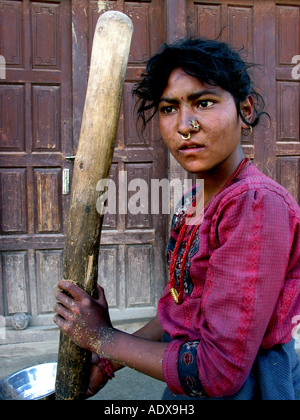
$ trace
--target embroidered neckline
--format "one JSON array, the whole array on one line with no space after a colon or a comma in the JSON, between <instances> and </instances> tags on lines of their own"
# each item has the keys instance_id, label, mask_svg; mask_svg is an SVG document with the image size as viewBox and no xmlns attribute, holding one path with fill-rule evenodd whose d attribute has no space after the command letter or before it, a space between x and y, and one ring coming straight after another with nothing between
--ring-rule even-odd
<instances>
[{"instance_id":1,"label":"embroidered neckline","mask_svg":"<svg viewBox=\"0 0 300 420\"><path fill-rule=\"evenodd\" d=\"M200 191L188 209L181 225L179 233L170 263L170 278L169 282L170 292L176 304L181 304L183 300L184 286L184 279L186 271L186 261L192 244L196 234L203 219L205 209L207 208L212 200L210 201L197 218L200 223L195 224L191 229L185 250L182 258L181 265L179 283L179 291L176 284L176 276L175 269L177 260L189 225L191 225L190 221L193 217L195 213L195 207L198 198L202 191ZM249 164L250 159L244 158L237 169L219 192L219 193L223 191L238 178L238 177Z\"/></svg>"}]
</instances>

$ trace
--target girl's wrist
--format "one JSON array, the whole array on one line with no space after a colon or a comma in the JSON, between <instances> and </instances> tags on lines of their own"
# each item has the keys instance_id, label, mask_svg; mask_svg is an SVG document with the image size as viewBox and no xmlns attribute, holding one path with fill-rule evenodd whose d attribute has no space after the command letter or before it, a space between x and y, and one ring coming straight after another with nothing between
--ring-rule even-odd
<instances>
[{"instance_id":1,"label":"girl's wrist","mask_svg":"<svg viewBox=\"0 0 300 420\"><path fill-rule=\"evenodd\" d=\"M110 360L105 358L101 356L99 356L99 359L101 363L103 368L104 368L105 374L108 380L109 380L113 379L115 375L114 374L114 369L113 365Z\"/></svg>"},{"instance_id":2,"label":"girl's wrist","mask_svg":"<svg viewBox=\"0 0 300 420\"><path fill-rule=\"evenodd\" d=\"M87 350L91 351L91 352L96 354L100 357L110 359L109 356L106 351L105 352L107 346L109 350L109 343L113 341L114 328L109 327L104 329L99 329L99 330L98 334L94 336L95 337L89 339L89 347L87 347Z\"/></svg>"},{"instance_id":3,"label":"girl's wrist","mask_svg":"<svg viewBox=\"0 0 300 420\"><path fill-rule=\"evenodd\" d=\"M97 354L107 374L108 379L112 379L114 377L113 373L123 368L124 366L117 362L113 361L110 357L111 355L109 350L111 350L110 347L113 346L113 337L117 330L113 328L108 328L108 330L98 338L95 348L93 352ZM106 340L102 340L105 335Z\"/></svg>"},{"instance_id":4,"label":"girl's wrist","mask_svg":"<svg viewBox=\"0 0 300 420\"><path fill-rule=\"evenodd\" d=\"M115 375L113 374L117 371L123 368L124 368L124 366L119 364L101 356L98 356L101 363L104 369L106 376L108 380L113 379Z\"/></svg>"}]
</instances>

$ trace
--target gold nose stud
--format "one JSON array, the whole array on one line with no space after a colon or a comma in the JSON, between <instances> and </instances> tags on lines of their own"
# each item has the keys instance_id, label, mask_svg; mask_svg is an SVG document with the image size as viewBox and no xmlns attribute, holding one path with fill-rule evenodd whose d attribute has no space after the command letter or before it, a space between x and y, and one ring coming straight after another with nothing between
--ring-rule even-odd
<instances>
[{"instance_id":1,"label":"gold nose stud","mask_svg":"<svg viewBox=\"0 0 300 420\"><path fill-rule=\"evenodd\" d=\"M200 128L200 124L197 120L193 120L192 119L191 124L193 128L199 130Z\"/></svg>"}]
</instances>

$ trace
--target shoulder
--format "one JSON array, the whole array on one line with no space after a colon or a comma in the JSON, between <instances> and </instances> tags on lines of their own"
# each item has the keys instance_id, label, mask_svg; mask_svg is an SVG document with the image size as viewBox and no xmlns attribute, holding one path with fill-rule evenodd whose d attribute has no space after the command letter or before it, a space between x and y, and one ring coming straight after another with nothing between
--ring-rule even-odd
<instances>
[{"instance_id":1,"label":"shoulder","mask_svg":"<svg viewBox=\"0 0 300 420\"><path fill-rule=\"evenodd\" d=\"M235 182L215 197L208 211L205 215L210 226L209 233L210 241L212 248L217 247L231 238L235 238L239 236L241 241L250 232L259 231L263 239L271 242L276 235L285 239L287 244L295 237L300 228L300 209L298 204L285 188L280 185L260 172L254 165L250 165Z\"/></svg>"},{"instance_id":2,"label":"shoulder","mask_svg":"<svg viewBox=\"0 0 300 420\"><path fill-rule=\"evenodd\" d=\"M258 169L254 164L251 164L241 175L236 181L215 198L214 209L214 215L219 214L225 211L225 209L241 212L241 218L243 215L243 209L254 210L260 206L262 206L273 213L278 211L286 213L300 221L300 207L296 201L284 187L261 172Z\"/></svg>"}]
</instances>

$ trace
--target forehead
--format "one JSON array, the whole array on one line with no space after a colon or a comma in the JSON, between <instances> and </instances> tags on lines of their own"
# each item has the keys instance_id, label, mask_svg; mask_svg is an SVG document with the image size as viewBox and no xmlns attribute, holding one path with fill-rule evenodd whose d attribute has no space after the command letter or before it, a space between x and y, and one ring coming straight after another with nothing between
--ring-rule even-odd
<instances>
[{"instance_id":1,"label":"forehead","mask_svg":"<svg viewBox=\"0 0 300 420\"><path fill-rule=\"evenodd\" d=\"M210 84L203 82L197 78L188 74L183 70L184 69L179 68L172 71L170 75L162 96L179 95L183 96L186 94L191 94L196 90L200 92L205 90L206 91L210 91L221 95L229 92L224 91L220 86Z\"/></svg>"}]
</instances>

